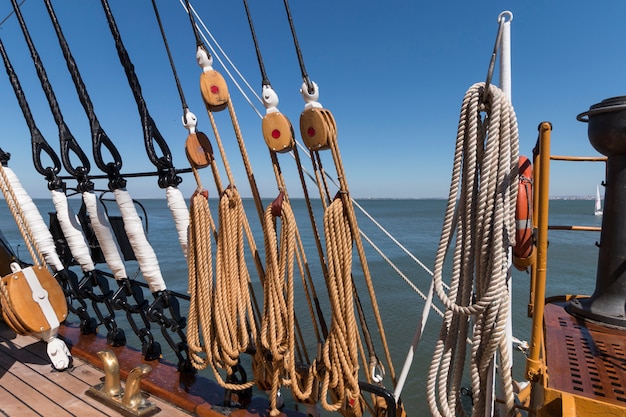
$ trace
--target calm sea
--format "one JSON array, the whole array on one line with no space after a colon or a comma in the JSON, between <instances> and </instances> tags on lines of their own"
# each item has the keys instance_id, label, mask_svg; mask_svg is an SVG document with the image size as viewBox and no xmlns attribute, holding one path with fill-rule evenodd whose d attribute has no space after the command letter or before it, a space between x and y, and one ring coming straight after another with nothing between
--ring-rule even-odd
<instances>
[{"instance_id":1,"label":"calm sea","mask_svg":"<svg viewBox=\"0 0 626 417\"><path fill-rule=\"evenodd\" d=\"M432 270L446 202L442 200L382 200L372 199L357 201L361 206L414 256ZM384 259L364 239L364 244L387 339L390 345L396 374L400 372L424 303L422 299ZM599 239L599 232L551 231L549 236L548 281L547 295L568 294L590 294L594 290L598 248L594 245ZM183 293L187 291L187 272L185 260L182 254L165 200L140 200L148 215L139 214L147 220L148 237L157 255L166 283L170 289ZM413 365L402 396L409 416L429 414L425 398L426 377L434 341L439 331L440 321L436 314L431 313L425 336L418 347ZM430 274L413 260L364 215L357 210L359 226L362 230L414 285L426 294L430 281ZM550 204L550 224L600 226L602 218L593 215L594 202L590 200L552 200ZM309 265L323 307L328 305L320 264L311 233L311 225L303 200L293 200L292 204L304 242ZM530 340L530 321L526 315L529 298L529 277L525 272L513 271L514 335L521 340ZM3 202L0 206L0 228L14 249L23 257L29 257L6 206ZM246 211L253 229L257 234L257 246L262 249L263 245L257 213L251 200L245 200ZM363 304L369 312L370 300L364 287L357 256L354 259L355 278ZM39 198L36 202L46 222L53 207L49 200ZM514 357L516 378L521 378L524 366L524 355L517 351ZM129 262L127 267L130 277L137 271L136 263ZM368 312L369 329L375 334L375 323ZM302 324L304 334L311 331L312 327ZM321 228L322 216L318 211L316 220ZM79 200L72 200L76 211L78 211ZM382 349L376 352L382 359L384 355ZM211 206L215 213L216 202L212 200ZM114 203L108 203L110 210L114 210ZM260 290L256 296L263 303ZM311 347L314 353L315 340ZM105 265L97 265L105 270ZM302 323L307 320L304 314Z\"/></svg>"}]
</instances>

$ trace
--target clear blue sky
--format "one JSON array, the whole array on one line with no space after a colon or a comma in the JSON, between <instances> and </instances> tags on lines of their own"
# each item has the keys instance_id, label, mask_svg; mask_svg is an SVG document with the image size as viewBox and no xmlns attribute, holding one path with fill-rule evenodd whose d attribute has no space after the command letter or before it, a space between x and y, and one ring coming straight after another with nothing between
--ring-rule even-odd
<instances>
[{"instance_id":1,"label":"clear blue sky","mask_svg":"<svg viewBox=\"0 0 626 417\"><path fill-rule=\"evenodd\" d=\"M553 154L597 155L587 140L586 125L575 120L577 114L605 98L625 94L626 62L622 45L626 35L625 16L626 2L610 0L594 4L586 1L546 2L489 0L474 2L358 1L320 0L313 2L291 0L291 8L308 73L320 87L320 102L333 112L338 126L340 147L353 197L427 198L448 196L452 157L461 101L466 90L475 82L484 81L497 30L497 17L502 10L512 10L512 96L519 123L522 153L529 155L536 141L538 124L545 120L553 122ZM122 154L125 172L152 169L145 154L137 110L115 50L99 1L56 0L52 2L104 128ZM149 0L109 0L123 39L136 69L150 113L172 150L176 168L188 167L184 152L186 133L180 122L181 111L177 92ZM302 81L282 1L249 1L269 79L280 98L280 110L289 117L297 132L303 102L298 92ZM81 146L91 155L88 124L73 87L45 8L41 1L27 0L21 9L46 68L66 120ZM261 79L242 1L192 1L214 36L257 92L261 90ZM10 164L32 196L47 196L46 182L32 167L28 130L4 70L0 74L0 147L12 154ZM200 129L214 138L198 91L200 69L195 62L195 42L186 16L177 0L159 1L159 7L187 99L200 121ZM24 88L37 123L47 140L58 150L58 135L15 17L2 24L0 34ZM259 119L229 81L231 92L262 196L275 196L276 187ZM551 195L591 195L604 176L601 164L578 166L554 162ZM241 192L249 194L227 115L218 115L218 121ZM162 196L154 179L129 179L128 188L134 197ZM295 185L289 189L292 196L299 195L291 157L279 155L282 168ZM188 196L196 185L192 176L186 174L182 188ZM210 190L214 189L209 170L204 170L203 183ZM5 0L0 7L0 18L8 15L12 6ZM332 161L328 158L325 166L331 171ZM92 174L100 174L93 163Z\"/></svg>"}]
</instances>

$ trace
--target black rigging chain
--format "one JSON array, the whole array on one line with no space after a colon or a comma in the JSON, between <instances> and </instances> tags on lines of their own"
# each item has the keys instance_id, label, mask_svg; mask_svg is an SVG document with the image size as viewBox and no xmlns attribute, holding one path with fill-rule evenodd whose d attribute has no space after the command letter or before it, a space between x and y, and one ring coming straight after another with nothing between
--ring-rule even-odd
<instances>
[{"instance_id":1,"label":"black rigging chain","mask_svg":"<svg viewBox=\"0 0 626 417\"><path fill-rule=\"evenodd\" d=\"M125 71L129 84L137 105L141 120L143 129L144 143L150 161L154 164L158 171L159 177L158 183L161 188L179 185L183 181L177 174L173 164L171 152L166 142L159 131L154 121L148 111L147 106L141 92L141 87L130 58L123 44L120 33L117 27L107 0L101 0L106 17L113 37L120 61ZM153 141L158 145L163 155L160 157L157 156Z\"/></svg>"},{"instance_id":2,"label":"black rigging chain","mask_svg":"<svg viewBox=\"0 0 626 417\"><path fill-rule=\"evenodd\" d=\"M77 91L79 99L88 117L90 126L94 160L99 169L106 173L109 178L109 189L112 190L126 187L126 181L121 177L120 172L122 165L122 160L118 151L101 126L94 111L94 107L91 101L79 71L57 19L56 15L49 0L44 0L47 9L52 23L56 31L60 46L66 61L67 66ZM103 144L107 149L113 158L113 162L105 163L102 156L102 148Z\"/></svg>"},{"instance_id":3,"label":"black rigging chain","mask_svg":"<svg viewBox=\"0 0 626 417\"><path fill-rule=\"evenodd\" d=\"M73 176L77 178L79 190L89 190L93 189L93 185L88 176L90 168L89 161L65 123L57 101L40 58L31 39L20 10L16 0L11 0L16 17L17 17L36 69L39 79L48 102L56 124L58 125L61 150L61 160L66 170ZM74 152L82 165L77 167L73 166L70 156L70 151Z\"/></svg>"},{"instance_id":4,"label":"black rigging chain","mask_svg":"<svg viewBox=\"0 0 626 417\"><path fill-rule=\"evenodd\" d=\"M247 0L243 0L244 6L246 11L246 15L248 20L250 29L255 47L256 54L257 56L257 60L259 65L262 78L262 86L271 86L271 84L266 73L265 67L263 61L259 45L256 35Z\"/></svg>"},{"instance_id":5,"label":"black rigging chain","mask_svg":"<svg viewBox=\"0 0 626 417\"><path fill-rule=\"evenodd\" d=\"M286 11L291 30L298 59L300 67L303 80L307 86L309 94L313 94L315 92L315 88L306 71L304 62L298 40L295 30L295 26L293 22L290 10L288 3L288 0L284 0L284 4Z\"/></svg>"}]
</instances>

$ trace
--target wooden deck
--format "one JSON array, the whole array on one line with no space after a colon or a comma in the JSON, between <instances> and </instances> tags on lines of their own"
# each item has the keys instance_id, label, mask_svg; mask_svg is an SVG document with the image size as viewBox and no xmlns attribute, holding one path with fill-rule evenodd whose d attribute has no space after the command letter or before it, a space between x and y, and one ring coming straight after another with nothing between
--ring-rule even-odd
<instances>
[{"instance_id":1,"label":"wooden deck","mask_svg":"<svg viewBox=\"0 0 626 417\"><path fill-rule=\"evenodd\" d=\"M546 331L546 354L549 377L548 384L549 388L567 393L610 404L623 409L626 405L626 343L623 336L623 331L581 320L569 314L565 309L565 303L550 303L545 306L544 320Z\"/></svg>"},{"instance_id":2,"label":"wooden deck","mask_svg":"<svg viewBox=\"0 0 626 417\"><path fill-rule=\"evenodd\" d=\"M85 394L89 387L100 383L103 376L102 371L74 356L74 365L71 370L63 372L54 371L47 356L45 344L31 337L18 336L0 321L0 416L22 417L39 416L119 416L124 415L107 407L95 399ZM157 415L166 416L187 416L192 415L155 397L150 397L150 401L154 402L160 410Z\"/></svg>"},{"instance_id":3,"label":"wooden deck","mask_svg":"<svg viewBox=\"0 0 626 417\"><path fill-rule=\"evenodd\" d=\"M59 330L59 336L65 340L73 355L73 369L62 372L53 370L46 352L46 344L31 337L17 335L0 320L0 417L61 416L119 416L123 414L104 405L85 393L89 388L102 382L105 374L101 371L102 362L96 353L103 349L110 349L115 353L120 364L122 381L126 380L129 370L142 363L150 365L153 370L141 379L141 389L158 408L156 416L241 417L269 417L267 398L252 397L243 409L215 406L211 404L220 404L224 398L224 390L215 382L199 375L188 375L179 373L175 365L162 360L148 362L143 359L140 351L129 347L110 347L103 336L81 335L77 324L65 323ZM305 417L303 413L290 409L283 409L279 417Z\"/></svg>"}]
</instances>

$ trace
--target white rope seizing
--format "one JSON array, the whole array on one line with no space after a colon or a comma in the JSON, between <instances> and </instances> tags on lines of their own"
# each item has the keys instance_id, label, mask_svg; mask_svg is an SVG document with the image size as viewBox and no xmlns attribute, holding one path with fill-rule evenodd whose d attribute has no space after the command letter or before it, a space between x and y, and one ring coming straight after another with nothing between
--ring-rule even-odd
<instances>
[{"instance_id":1,"label":"white rope seizing","mask_svg":"<svg viewBox=\"0 0 626 417\"><path fill-rule=\"evenodd\" d=\"M162 276L157 257L145 234L142 222L137 212L133 201L129 193L126 189L116 189L114 192L115 199L123 219L125 230L142 273L152 293L165 290L166 285Z\"/></svg>"},{"instance_id":2,"label":"white rope seizing","mask_svg":"<svg viewBox=\"0 0 626 417\"><path fill-rule=\"evenodd\" d=\"M64 236L67 242L73 257L78 263L84 272L93 271L95 266L91 257L88 244L85 238L80 224L77 217L68 203L67 197L64 191L60 190L51 190L52 201L55 207L58 220Z\"/></svg>"},{"instance_id":3,"label":"white rope seizing","mask_svg":"<svg viewBox=\"0 0 626 417\"><path fill-rule=\"evenodd\" d=\"M486 375L496 353L500 360L500 375L503 380L505 408L509 416L515 411L510 368L510 348L505 337L505 326L509 310L507 283L509 249L515 239L515 202L517 194L518 147L517 121L511 103L497 87L490 86L485 103L479 103L485 83L477 83L470 88L464 98L458 130L450 191L441 238L435 262L433 284L437 294L447 308L432 360L427 387L429 407L433 416L454 416L462 413L459 396L466 358L466 336L471 336L470 368L473 403L472 416L483 416L488 405L484 399L492 387ZM451 246L453 255L449 293L445 293L442 280L443 266ZM484 122L480 118L480 111L487 113Z\"/></svg>"},{"instance_id":4,"label":"white rope seizing","mask_svg":"<svg viewBox=\"0 0 626 417\"><path fill-rule=\"evenodd\" d=\"M47 264L56 272L65 269L56 251L53 238L39 211L13 171L8 167L4 167L4 172L8 180L9 184L1 184L5 187L12 187L16 200L12 202L7 201L7 203L11 203L21 208L22 211L31 231L33 240L39 245L39 249L43 255Z\"/></svg>"},{"instance_id":5,"label":"white rope seizing","mask_svg":"<svg viewBox=\"0 0 626 417\"><path fill-rule=\"evenodd\" d=\"M114 276L116 280L127 278L127 273L122 259L121 252L107 216L102 207L98 202L96 195L92 192L83 192L82 197L89 216L91 224L107 264Z\"/></svg>"},{"instance_id":6,"label":"white rope seizing","mask_svg":"<svg viewBox=\"0 0 626 417\"><path fill-rule=\"evenodd\" d=\"M187 256L188 246L189 211L181 191L177 187L169 186L166 189L166 196L168 207L170 210L174 219L175 225L177 231L179 243L186 259Z\"/></svg>"}]
</instances>

